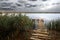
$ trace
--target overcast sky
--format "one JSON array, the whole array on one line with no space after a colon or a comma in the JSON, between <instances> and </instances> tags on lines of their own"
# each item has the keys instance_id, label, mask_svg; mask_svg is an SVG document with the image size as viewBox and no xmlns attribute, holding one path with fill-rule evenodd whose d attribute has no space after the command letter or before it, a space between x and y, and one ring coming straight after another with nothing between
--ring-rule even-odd
<instances>
[{"instance_id":1,"label":"overcast sky","mask_svg":"<svg viewBox=\"0 0 60 40\"><path fill-rule=\"evenodd\" d=\"M9 2L18 3L18 1L25 1L24 5L26 2L27 4L38 5L37 7L23 7L19 8L17 5L17 10L16 8L15 12L60 12L60 0L37 0L35 1L31 0L33 1L25 0L9 0ZM41 3L41 7L40 5Z\"/></svg>"}]
</instances>

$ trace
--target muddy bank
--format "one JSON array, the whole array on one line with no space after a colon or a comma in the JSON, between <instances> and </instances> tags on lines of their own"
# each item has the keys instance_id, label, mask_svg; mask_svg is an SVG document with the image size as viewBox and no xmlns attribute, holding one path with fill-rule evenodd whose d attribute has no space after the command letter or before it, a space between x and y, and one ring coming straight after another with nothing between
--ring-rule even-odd
<instances>
[{"instance_id":1,"label":"muddy bank","mask_svg":"<svg viewBox=\"0 0 60 40\"><path fill-rule=\"evenodd\" d=\"M49 30L49 35L51 36L51 40L60 40L60 32L53 30Z\"/></svg>"}]
</instances>

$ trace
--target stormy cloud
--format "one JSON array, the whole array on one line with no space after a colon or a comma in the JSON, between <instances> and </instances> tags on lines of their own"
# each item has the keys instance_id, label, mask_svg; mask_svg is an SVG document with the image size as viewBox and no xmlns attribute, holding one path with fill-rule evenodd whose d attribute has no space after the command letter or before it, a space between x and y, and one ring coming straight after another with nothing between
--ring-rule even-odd
<instances>
[{"instance_id":1,"label":"stormy cloud","mask_svg":"<svg viewBox=\"0 0 60 40\"><path fill-rule=\"evenodd\" d=\"M60 0L15 0L17 1L13 0L4 0L2 1L0 0L0 10L5 11L3 10L7 11L11 10L10 11L14 10L16 12L60 12Z\"/></svg>"}]
</instances>

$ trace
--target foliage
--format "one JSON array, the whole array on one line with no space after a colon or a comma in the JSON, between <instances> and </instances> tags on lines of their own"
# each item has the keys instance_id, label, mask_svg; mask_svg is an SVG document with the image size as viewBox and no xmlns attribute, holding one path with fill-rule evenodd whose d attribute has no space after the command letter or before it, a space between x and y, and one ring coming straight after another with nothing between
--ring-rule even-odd
<instances>
[{"instance_id":1,"label":"foliage","mask_svg":"<svg viewBox=\"0 0 60 40\"><path fill-rule=\"evenodd\" d=\"M33 23L31 19L27 16L24 15L24 16L20 14L17 16L13 15L7 16L9 15L3 15L5 16L0 15L0 36L2 37L6 37L10 35L12 34L10 33L14 33L15 35L19 35L17 34L21 32L22 34L21 35L23 35L24 32L26 34L24 34L26 40L26 37L28 37L28 32L26 31L32 30ZM17 31L19 32L16 32Z\"/></svg>"},{"instance_id":2,"label":"foliage","mask_svg":"<svg viewBox=\"0 0 60 40\"><path fill-rule=\"evenodd\" d=\"M48 28L53 30L60 31L60 19L58 19L56 20L54 22L54 20L48 23L47 26ZM51 23L52 23L52 24L51 25Z\"/></svg>"}]
</instances>

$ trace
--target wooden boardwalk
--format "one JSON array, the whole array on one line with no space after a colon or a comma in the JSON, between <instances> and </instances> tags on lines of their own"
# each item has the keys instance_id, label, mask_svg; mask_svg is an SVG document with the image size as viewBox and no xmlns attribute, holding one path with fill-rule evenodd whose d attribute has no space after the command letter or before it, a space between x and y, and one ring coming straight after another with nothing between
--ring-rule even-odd
<instances>
[{"instance_id":1,"label":"wooden boardwalk","mask_svg":"<svg viewBox=\"0 0 60 40\"><path fill-rule=\"evenodd\" d=\"M42 29L44 30L36 29L38 30L33 30L32 35L30 39L31 40L50 40L51 38L49 35L49 31L48 33L47 29Z\"/></svg>"}]
</instances>

